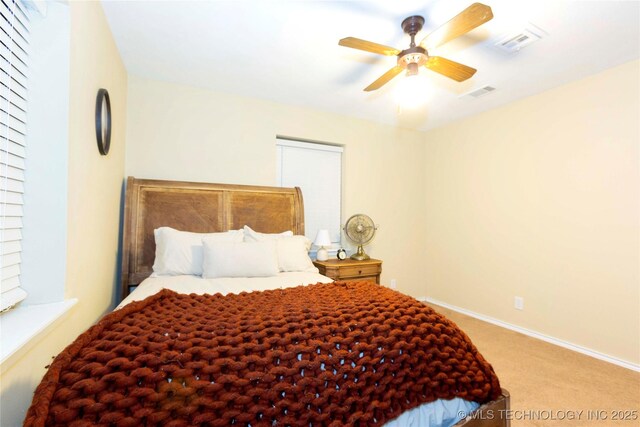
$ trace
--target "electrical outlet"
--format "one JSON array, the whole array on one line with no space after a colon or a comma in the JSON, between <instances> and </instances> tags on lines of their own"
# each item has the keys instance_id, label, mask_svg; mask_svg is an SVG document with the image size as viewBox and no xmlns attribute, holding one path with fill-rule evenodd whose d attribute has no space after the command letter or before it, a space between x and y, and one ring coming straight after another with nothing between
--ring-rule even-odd
<instances>
[{"instance_id":1,"label":"electrical outlet","mask_svg":"<svg viewBox=\"0 0 640 427\"><path fill-rule=\"evenodd\" d=\"M524 301L523 297L515 296L514 299L514 307L519 310L523 310L524 308Z\"/></svg>"},{"instance_id":2,"label":"electrical outlet","mask_svg":"<svg viewBox=\"0 0 640 427\"><path fill-rule=\"evenodd\" d=\"M396 279L391 279L390 282L390 288L393 289L397 289L397 283Z\"/></svg>"}]
</instances>

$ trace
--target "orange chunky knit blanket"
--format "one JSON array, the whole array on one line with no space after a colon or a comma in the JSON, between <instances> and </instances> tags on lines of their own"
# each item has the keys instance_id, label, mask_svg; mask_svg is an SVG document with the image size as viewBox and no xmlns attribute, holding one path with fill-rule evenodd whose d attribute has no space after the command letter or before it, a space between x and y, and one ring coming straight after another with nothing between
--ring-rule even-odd
<instances>
[{"instance_id":1,"label":"orange chunky knit blanket","mask_svg":"<svg viewBox=\"0 0 640 427\"><path fill-rule=\"evenodd\" d=\"M377 285L363 282L337 282L278 290L227 295L185 295L166 290L109 314L80 336L55 359L36 391L25 421L26 426L135 426L139 425L194 426L273 426L352 426L379 425L422 403L458 397L482 403L497 398L502 390L493 370L462 331L454 323L412 298Z\"/></svg>"}]
</instances>

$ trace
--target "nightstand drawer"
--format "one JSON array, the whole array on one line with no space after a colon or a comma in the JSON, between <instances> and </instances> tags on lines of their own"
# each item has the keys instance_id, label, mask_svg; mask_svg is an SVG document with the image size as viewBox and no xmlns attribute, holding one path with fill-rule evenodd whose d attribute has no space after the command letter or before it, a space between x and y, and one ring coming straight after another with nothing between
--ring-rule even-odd
<instances>
[{"instance_id":1,"label":"nightstand drawer","mask_svg":"<svg viewBox=\"0 0 640 427\"><path fill-rule=\"evenodd\" d=\"M336 278L348 278L352 277L373 276L380 274L381 270L380 265L356 265L354 266L347 266L337 269L336 273Z\"/></svg>"}]
</instances>

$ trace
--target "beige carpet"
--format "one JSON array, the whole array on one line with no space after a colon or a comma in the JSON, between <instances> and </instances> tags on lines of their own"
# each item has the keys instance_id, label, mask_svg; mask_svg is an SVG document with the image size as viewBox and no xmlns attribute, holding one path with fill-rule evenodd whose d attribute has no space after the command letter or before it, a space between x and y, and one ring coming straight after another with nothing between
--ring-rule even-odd
<instances>
[{"instance_id":1,"label":"beige carpet","mask_svg":"<svg viewBox=\"0 0 640 427\"><path fill-rule=\"evenodd\" d=\"M551 344L457 313L439 306L430 305L436 310L454 321L471 339L482 354L493 366L504 388L511 393L511 408L512 426L578 426L613 427L640 426L640 373L636 372Z\"/></svg>"}]
</instances>

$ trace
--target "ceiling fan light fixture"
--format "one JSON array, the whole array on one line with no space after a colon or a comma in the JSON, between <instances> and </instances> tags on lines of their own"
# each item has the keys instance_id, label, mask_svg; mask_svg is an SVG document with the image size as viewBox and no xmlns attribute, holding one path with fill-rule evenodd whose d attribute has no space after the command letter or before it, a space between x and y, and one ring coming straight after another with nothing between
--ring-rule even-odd
<instances>
[{"instance_id":1,"label":"ceiling fan light fixture","mask_svg":"<svg viewBox=\"0 0 640 427\"><path fill-rule=\"evenodd\" d=\"M419 68L417 63L408 63L406 67L407 71L406 73L406 77L414 76L418 74L419 72Z\"/></svg>"}]
</instances>

